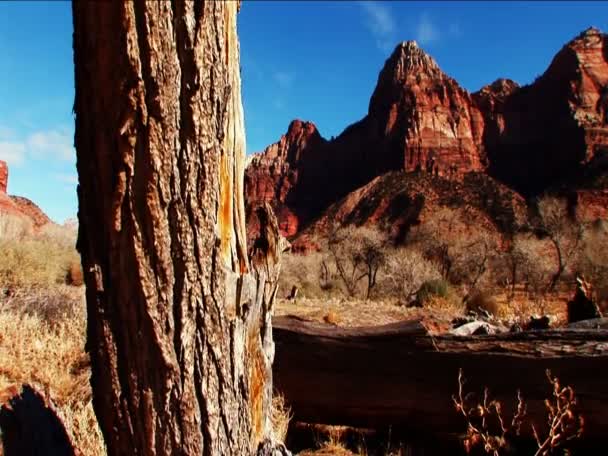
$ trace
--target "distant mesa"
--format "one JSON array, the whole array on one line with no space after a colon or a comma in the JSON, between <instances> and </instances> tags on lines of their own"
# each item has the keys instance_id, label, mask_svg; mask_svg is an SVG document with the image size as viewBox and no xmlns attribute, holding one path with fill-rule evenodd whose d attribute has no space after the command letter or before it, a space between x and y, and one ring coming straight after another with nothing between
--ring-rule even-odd
<instances>
[{"instance_id":1,"label":"distant mesa","mask_svg":"<svg viewBox=\"0 0 608 456\"><path fill-rule=\"evenodd\" d=\"M48 216L34 203L30 200L24 197L16 196L7 194L8 184L8 178L9 172L7 163L0 160L0 215L5 214L23 219L31 223L34 229L38 229L47 224L52 223Z\"/></svg>"},{"instance_id":2,"label":"distant mesa","mask_svg":"<svg viewBox=\"0 0 608 456\"><path fill-rule=\"evenodd\" d=\"M497 181L524 197L531 197L562 186L577 193L580 201L587 199L600 201L581 190L597 180L608 160L608 37L596 28L589 28L564 46L556 55L546 71L530 85L522 86L508 79L500 79L471 94L442 71L436 62L413 41L399 43L381 69L365 117L349 126L337 137L329 141L322 138L313 122L295 120L279 140L251 158L245 174L245 189L248 208L263 200L272 202L278 214L281 228L286 235L293 236L319 218L328 207L379 176L392 171L403 171L410 174L421 173L461 184L469 174L481 174Z\"/></svg>"}]
</instances>

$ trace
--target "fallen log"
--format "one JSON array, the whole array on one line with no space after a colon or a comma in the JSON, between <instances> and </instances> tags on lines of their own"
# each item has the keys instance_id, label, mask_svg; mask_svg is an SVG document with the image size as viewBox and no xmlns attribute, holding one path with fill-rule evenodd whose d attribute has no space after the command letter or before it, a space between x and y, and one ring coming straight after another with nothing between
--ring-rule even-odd
<instances>
[{"instance_id":1,"label":"fallen log","mask_svg":"<svg viewBox=\"0 0 608 456\"><path fill-rule=\"evenodd\" d=\"M529 420L542 430L546 420L545 399L551 397L551 387L546 376L547 368L566 385L573 386L585 421L584 437L591 440L604 438L608 429L608 330L573 329L536 331L478 336L430 336L420 322L406 322L377 327L341 328L321 323L304 321L294 317L276 317L273 321L275 348L274 383L292 409L295 420L313 423L335 424L375 428L389 426L415 433L454 435L465 431L466 425L453 406L452 397L458 390L458 372L461 367L467 380L465 391L481 393L487 385L493 398L500 400L509 417L516 405L516 391L520 389L528 408Z\"/></svg>"}]
</instances>

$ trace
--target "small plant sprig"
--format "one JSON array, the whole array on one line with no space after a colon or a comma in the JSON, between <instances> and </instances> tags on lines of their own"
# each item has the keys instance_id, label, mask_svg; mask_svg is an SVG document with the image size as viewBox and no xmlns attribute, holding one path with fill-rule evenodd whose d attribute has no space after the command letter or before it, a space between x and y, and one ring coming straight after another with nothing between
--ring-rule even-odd
<instances>
[{"instance_id":1,"label":"small plant sprig","mask_svg":"<svg viewBox=\"0 0 608 456\"><path fill-rule=\"evenodd\" d=\"M458 377L458 394L452 398L457 411L461 413L467 422L467 434L464 440L465 448L468 454L475 447L481 444L486 452L495 456L499 456L501 450L508 445L508 435L519 435L522 423L526 414L526 405L520 391L517 392L518 403L517 410L510 423L504 419L501 402L494 400L490 400L489 389L484 387L483 402L470 405L473 393L464 394L464 385L466 381L461 368Z\"/></svg>"},{"instance_id":2,"label":"small plant sprig","mask_svg":"<svg viewBox=\"0 0 608 456\"><path fill-rule=\"evenodd\" d=\"M573 387L567 386L563 387L557 377L553 377L548 369L546 373L548 380L553 385L552 397L545 400L549 429L548 434L543 441L539 435L535 426L532 423L532 430L538 446L538 450L535 455L542 456L550 454L551 450L555 449L563 445L564 443L581 437L584 427L584 418L577 410L577 401Z\"/></svg>"},{"instance_id":3,"label":"small plant sprig","mask_svg":"<svg viewBox=\"0 0 608 456\"><path fill-rule=\"evenodd\" d=\"M494 456L500 456L510 445L510 440L520 435L522 427L527 417L527 407L520 390L517 391L517 406L516 411L510 421L505 418L501 403L496 400L491 400L488 387L484 388L483 398L481 402L473 400L473 394L463 392L466 381L461 368L458 377L458 393L452 397L456 409L465 419L467 423L467 433L464 439L465 450L469 453L476 447L482 446L485 452ZM577 403L574 389L569 386L563 387L557 378L552 376L548 369L546 375L552 387L552 397L545 400L549 429L546 438L541 438L535 426L531 423L532 433L537 445L537 449L533 456L547 456L554 450L561 447L567 442L580 437L583 430L584 421L576 407Z\"/></svg>"}]
</instances>

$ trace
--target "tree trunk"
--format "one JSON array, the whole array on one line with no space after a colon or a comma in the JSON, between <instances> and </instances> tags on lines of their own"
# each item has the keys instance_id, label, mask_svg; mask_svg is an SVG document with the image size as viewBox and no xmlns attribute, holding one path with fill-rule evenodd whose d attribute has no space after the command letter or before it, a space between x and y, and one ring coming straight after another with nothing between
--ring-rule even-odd
<instances>
[{"instance_id":1,"label":"tree trunk","mask_svg":"<svg viewBox=\"0 0 608 456\"><path fill-rule=\"evenodd\" d=\"M85 274L88 321L87 348L91 357L94 406L110 455L247 455L269 447L273 349L270 318L282 248L274 216L261 209L266 218L254 263L247 258L243 197L244 129L240 81L239 48L236 27L237 2L137 1L121 2L73 2L77 165L79 176L79 249Z\"/></svg>"}]
</instances>

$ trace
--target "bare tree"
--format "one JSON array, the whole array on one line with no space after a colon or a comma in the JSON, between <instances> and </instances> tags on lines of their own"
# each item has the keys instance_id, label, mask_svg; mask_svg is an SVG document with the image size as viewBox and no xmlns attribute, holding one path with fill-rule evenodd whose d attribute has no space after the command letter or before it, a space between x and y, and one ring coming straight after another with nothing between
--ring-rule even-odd
<instances>
[{"instance_id":1,"label":"bare tree","mask_svg":"<svg viewBox=\"0 0 608 456\"><path fill-rule=\"evenodd\" d=\"M540 234L546 236L550 241L554 250L556 263L555 270L547 286L547 291L553 291L566 269L570 264L577 252L583 235L583 225L576 218L568 213L566 202L558 198L546 196L540 199L538 203L538 210L539 214L537 226L537 229Z\"/></svg>"},{"instance_id":2,"label":"bare tree","mask_svg":"<svg viewBox=\"0 0 608 456\"><path fill-rule=\"evenodd\" d=\"M437 266L443 278L449 279L454 264L455 250L456 249L454 233L462 226L458 211L448 207L442 207L428 216L422 224L414 228L411 232L409 242L416 245L424 253L425 257L434 262Z\"/></svg>"},{"instance_id":3,"label":"bare tree","mask_svg":"<svg viewBox=\"0 0 608 456\"><path fill-rule=\"evenodd\" d=\"M433 280L439 279L441 275L433 264L423 257L420 252L412 248L401 248L393 250L387 254L387 258L384 277L386 284L382 287L388 295L397 296L408 302L412 299L423 283Z\"/></svg>"},{"instance_id":4,"label":"bare tree","mask_svg":"<svg viewBox=\"0 0 608 456\"><path fill-rule=\"evenodd\" d=\"M87 348L91 356L93 403L110 455L208 454L244 455L269 452L273 349L271 315L283 243L274 217L267 206L259 209L261 237L252 250L252 261L247 257L243 203L244 135L236 22L238 2L155 2L139 0L126 2L73 2L77 170L79 175L79 245L85 277L88 320Z\"/></svg>"},{"instance_id":5,"label":"bare tree","mask_svg":"<svg viewBox=\"0 0 608 456\"><path fill-rule=\"evenodd\" d=\"M384 246L386 240L378 230L364 227L358 228L351 227L341 228L333 226L328 237L328 247L333 259L340 278L350 296L356 296L358 285L364 279L366 283L365 294L366 299L370 298L372 292L376 285L380 268L384 265L386 260Z\"/></svg>"}]
</instances>

